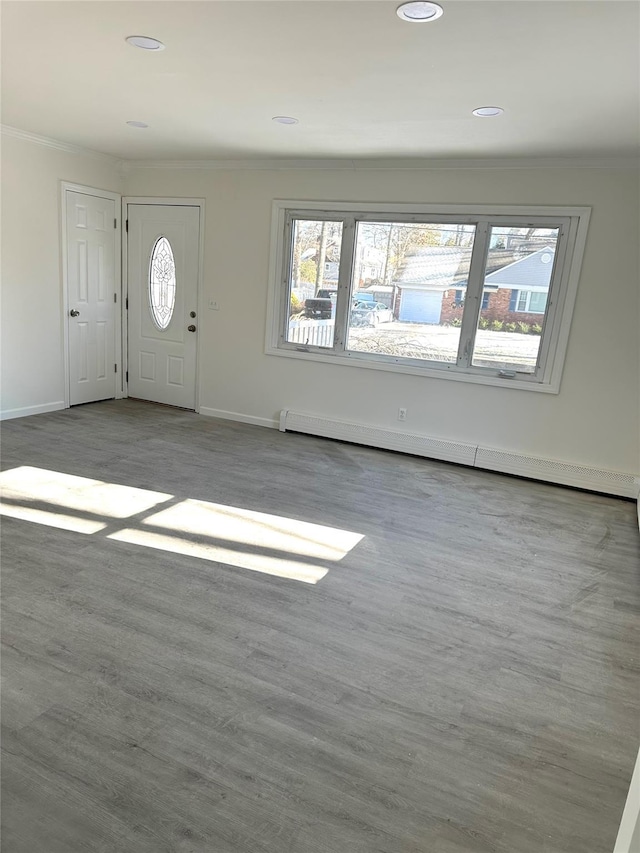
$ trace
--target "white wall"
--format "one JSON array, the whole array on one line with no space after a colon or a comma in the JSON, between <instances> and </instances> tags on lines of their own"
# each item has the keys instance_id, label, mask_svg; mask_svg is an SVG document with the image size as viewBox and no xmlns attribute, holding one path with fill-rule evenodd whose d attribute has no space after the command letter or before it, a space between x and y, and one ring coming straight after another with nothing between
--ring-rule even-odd
<instances>
[{"instance_id":1,"label":"white wall","mask_svg":"<svg viewBox=\"0 0 640 853\"><path fill-rule=\"evenodd\" d=\"M205 310L199 326L204 339L200 406L270 420L283 408L397 429L397 408L408 408L407 430L530 455L633 474L639 473L639 355L638 172L624 169L553 169L458 170L220 170L132 169L125 178L126 194L206 197L205 301L212 296L220 303L220 312ZM550 395L268 356L264 352L271 203L273 198L414 202L568 205L590 205L593 211L560 395Z\"/></svg>"},{"instance_id":2,"label":"white wall","mask_svg":"<svg viewBox=\"0 0 640 853\"><path fill-rule=\"evenodd\" d=\"M62 293L60 251L60 180L65 180L132 195L206 197L205 300L214 296L222 310L205 312L198 322L203 341L200 404L204 408L272 421L283 408L397 429L396 411L401 406L408 408L407 431L634 475L639 473L639 355L638 172L624 169L397 169L294 169L284 170L130 169L122 180L115 160L57 150L3 134L2 153L2 413L28 413L63 404L64 393ZM589 205L593 211L560 395L550 395L268 356L264 352L271 204L273 198L412 202Z\"/></svg>"},{"instance_id":3,"label":"white wall","mask_svg":"<svg viewBox=\"0 0 640 853\"><path fill-rule=\"evenodd\" d=\"M108 158L59 150L3 134L1 154L2 168L2 357L0 410L5 417L26 414L64 406L64 386L62 294L60 239L60 181L64 180L120 193L122 179L116 161Z\"/></svg>"}]
</instances>

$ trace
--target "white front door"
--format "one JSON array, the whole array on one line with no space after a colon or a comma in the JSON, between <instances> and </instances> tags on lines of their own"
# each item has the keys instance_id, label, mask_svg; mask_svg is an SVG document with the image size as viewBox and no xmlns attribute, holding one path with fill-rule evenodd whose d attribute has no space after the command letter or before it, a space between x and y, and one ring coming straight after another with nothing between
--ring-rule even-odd
<instances>
[{"instance_id":1,"label":"white front door","mask_svg":"<svg viewBox=\"0 0 640 853\"><path fill-rule=\"evenodd\" d=\"M132 397L190 409L196 406L197 300L199 252L200 207L132 203L127 205L128 233L127 264L128 292L128 395Z\"/></svg>"},{"instance_id":2,"label":"white front door","mask_svg":"<svg viewBox=\"0 0 640 853\"><path fill-rule=\"evenodd\" d=\"M69 402L73 405L111 398L116 395L115 348L115 242L115 200L73 191L66 190L66 229L67 310L69 363Z\"/></svg>"}]
</instances>

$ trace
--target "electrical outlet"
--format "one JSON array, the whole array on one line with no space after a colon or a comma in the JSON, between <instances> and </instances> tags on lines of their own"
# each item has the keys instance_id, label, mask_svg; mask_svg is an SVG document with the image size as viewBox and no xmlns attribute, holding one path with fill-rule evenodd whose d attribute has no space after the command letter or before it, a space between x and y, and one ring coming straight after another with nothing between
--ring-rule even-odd
<instances>
[{"instance_id":1,"label":"electrical outlet","mask_svg":"<svg viewBox=\"0 0 640 853\"><path fill-rule=\"evenodd\" d=\"M405 408L399 408L398 411L398 420L401 421L406 421L407 417L407 409Z\"/></svg>"},{"instance_id":2,"label":"electrical outlet","mask_svg":"<svg viewBox=\"0 0 640 853\"><path fill-rule=\"evenodd\" d=\"M219 303L214 299L209 299L208 304L209 309L212 310L219 310Z\"/></svg>"}]
</instances>

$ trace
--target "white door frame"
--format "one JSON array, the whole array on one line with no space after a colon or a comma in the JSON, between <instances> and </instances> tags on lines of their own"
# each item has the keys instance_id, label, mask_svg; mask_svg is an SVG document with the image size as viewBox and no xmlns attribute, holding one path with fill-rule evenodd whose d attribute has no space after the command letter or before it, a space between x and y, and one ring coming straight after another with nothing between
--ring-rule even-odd
<instances>
[{"instance_id":1,"label":"white door frame","mask_svg":"<svg viewBox=\"0 0 640 853\"><path fill-rule=\"evenodd\" d=\"M195 412L200 413L200 366L202 359L202 336L200 332L202 324L204 299L203 290L204 255L204 234L205 200L200 198L142 197L134 196L122 196L122 221L126 222L128 218L128 205L143 205L186 206L199 208L199 249L197 285L198 289L197 300L197 321L198 333L196 343L195 402ZM128 396L128 385L126 378L129 368L128 353L127 318L126 301L129 292L128 279L128 250L127 235L125 230L122 242L123 299L121 299L122 333L124 360L123 377L123 396Z\"/></svg>"},{"instance_id":2,"label":"white door frame","mask_svg":"<svg viewBox=\"0 0 640 853\"><path fill-rule=\"evenodd\" d=\"M114 201L114 214L116 221L114 248L114 289L117 301L122 309L123 298L121 266L122 244L121 194L69 182L61 181L61 230L62 296L63 350L65 383L64 384L64 408L70 408L70 378L68 314L69 310L67 242L68 238L67 225L67 192L73 192ZM123 339L121 320L119 323L117 309L114 314L115 354L117 368L115 386L115 399L125 397L124 384L124 367L122 343Z\"/></svg>"}]
</instances>

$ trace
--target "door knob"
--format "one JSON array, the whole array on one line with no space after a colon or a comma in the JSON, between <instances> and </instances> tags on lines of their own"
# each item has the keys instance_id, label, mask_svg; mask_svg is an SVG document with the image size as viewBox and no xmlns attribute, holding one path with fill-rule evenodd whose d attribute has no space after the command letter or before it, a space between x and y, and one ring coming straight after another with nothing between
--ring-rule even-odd
<instances>
[{"instance_id":1,"label":"door knob","mask_svg":"<svg viewBox=\"0 0 640 853\"><path fill-rule=\"evenodd\" d=\"M192 324L188 326L188 331L191 332L195 332L196 330L196 326Z\"/></svg>"},{"instance_id":2,"label":"door knob","mask_svg":"<svg viewBox=\"0 0 640 853\"><path fill-rule=\"evenodd\" d=\"M80 315L80 313L79 311L75 309L71 309L70 312L69 311L71 317L76 317Z\"/></svg>"}]
</instances>

